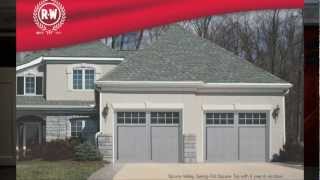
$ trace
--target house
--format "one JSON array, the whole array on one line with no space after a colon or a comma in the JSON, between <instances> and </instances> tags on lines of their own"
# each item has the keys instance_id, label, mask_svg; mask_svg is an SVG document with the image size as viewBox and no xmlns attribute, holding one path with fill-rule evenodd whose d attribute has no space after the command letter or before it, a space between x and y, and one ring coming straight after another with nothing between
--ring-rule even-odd
<instances>
[{"instance_id":1,"label":"house","mask_svg":"<svg viewBox=\"0 0 320 180\"><path fill-rule=\"evenodd\" d=\"M270 161L274 154L278 154L285 142L285 96L289 91L291 84L259 68L224 49L185 30L179 26L173 25L154 43L134 53L130 54L106 48L100 44L91 44L47 51L29 56L30 61L17 67L17 148L27 150L30 145L58 138L81 136L93 140L96 136L96 142L105 159L115 163L120 162L215 162L238 161Z\"/></svg>"},{"instance_id":2,"label":"house","mask_svg":"<svg viewBox=\"0 0 320 180\"><path fill-rule=\"evenodd\" d=\"M64 139L67 137L82 137L94 142L95 134L99 126L95 102L94 84L95 80L100 78L106 73L122 62L126 53L107 48L100 42L93 42L91 43L65 48L48 50L30 54L24 57L23 63L17 64L16 71L16 130L17 134L16 138L16 147L19 152L25 152L30 149L32 145L41 143L55 139Z\"/></svg>"},{"instance_id":3,"label":"house","mask_svg":"<svg viewBox=\"0 0 320 180\"><path fill-rule=\"evenodd\" d=\"M129 56L115 68L96 81L97 90L99 94L99 125L98 140L99 148L103 150L106 158L113 162L215 162L238 161L270 161L274 155L278 154L285 142L285 96L289 91L291 84L255 66L249 62L214 44L198 37L178 26L173 26L153 44Z\"/></svg>"}]
</instances>

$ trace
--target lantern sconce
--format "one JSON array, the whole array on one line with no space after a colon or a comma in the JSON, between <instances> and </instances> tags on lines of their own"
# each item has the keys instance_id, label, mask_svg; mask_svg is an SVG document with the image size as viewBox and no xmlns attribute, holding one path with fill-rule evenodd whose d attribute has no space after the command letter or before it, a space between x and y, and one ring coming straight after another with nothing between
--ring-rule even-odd
<instances>
[{"instance_id":1,"label":"lantern sconce","mask_svg":"<svg viewBox=\"0 0 320 180\"><path fill-rule=\"evenodd\" d=\"M106 106L103 108L102 115L105 119L106 118L108 114L109 108L107 103Z\"/></svg>"},{"instance_id":2,"label":"lantern sconce","mask_svg":"<svg viewBox=\"0 0 320 180\"><path fill-rule=\"evenodd\" d=\"M278 118L280 109L279 105L276 105L278 106L274 109L273 110L272 115L273 119L277 120L276 119Z\"/></svg>"}]
</instances>

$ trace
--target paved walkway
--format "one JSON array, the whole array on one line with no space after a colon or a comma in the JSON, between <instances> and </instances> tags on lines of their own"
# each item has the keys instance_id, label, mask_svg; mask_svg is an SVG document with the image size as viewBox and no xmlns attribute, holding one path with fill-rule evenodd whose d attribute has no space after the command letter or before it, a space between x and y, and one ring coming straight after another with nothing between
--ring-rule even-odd
<instances>
[{"instance_id":1,"label":"paved walkway","mask_svg":"<svg viewBox=\"0 0 320 180\"><path fill-rule=\"evenodd\" d=\"M278 163L207 163L187 164L141 163L137 164L131 163L120 165L112 168L112 165L108 165L98 171L89 178L89 180L160 180L303 180L303 170L300 168L294 168Z\"/></svg>"}]
</instances>

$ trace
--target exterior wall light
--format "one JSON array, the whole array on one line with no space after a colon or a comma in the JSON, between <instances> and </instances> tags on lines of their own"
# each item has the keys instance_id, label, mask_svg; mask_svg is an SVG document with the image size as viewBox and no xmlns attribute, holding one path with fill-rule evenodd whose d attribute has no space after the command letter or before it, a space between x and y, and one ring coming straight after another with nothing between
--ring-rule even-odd
<instances>
[{"instance_id":1,"label":"exterior wall light","mask_svg":"<svg viewBox=\"0 0 320 180\"><path fill-rule=\"evenodd\" d=\"M108 114L109 108L107 103L106 106L103 108L102 115L105 119L106 118Z\"/></svg>"},{"instance_id":2,"label":"exterior wall light","mask_svg":"<svg viewBox=\"0 0 320 180\"><path fill-rule=\"evenodd\" d=\"M272 115L273 119L277 119L279 115L279 111L280 111L279 105L276 105L278 106L274 109L273 110Z\"/></svg>"}]
</instances>

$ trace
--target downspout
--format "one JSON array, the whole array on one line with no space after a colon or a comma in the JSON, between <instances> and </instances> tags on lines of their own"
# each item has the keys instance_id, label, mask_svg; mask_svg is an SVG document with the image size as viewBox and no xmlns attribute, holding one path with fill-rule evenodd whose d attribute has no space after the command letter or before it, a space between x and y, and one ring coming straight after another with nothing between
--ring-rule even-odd
<instances>
[{"instance_id":1,"label":"downspout","mask_svg":"<svg viewBox=\"0 0 320 180\"><path fill-rule=\"evenodd\" d=\"M102 124L103 120L103 117L101 111L102 104L101 100L102 100L101 94L101 90L100 88L96 88L96 89L99 94L99 107L98 111L99 115L99 131L95 134L96 144L98 147L98 136L102 134L103 132L102 133L103 126L103 122Z\"/></svg>"}]
</instances>

